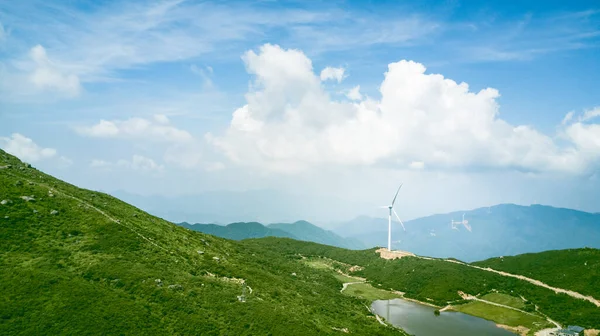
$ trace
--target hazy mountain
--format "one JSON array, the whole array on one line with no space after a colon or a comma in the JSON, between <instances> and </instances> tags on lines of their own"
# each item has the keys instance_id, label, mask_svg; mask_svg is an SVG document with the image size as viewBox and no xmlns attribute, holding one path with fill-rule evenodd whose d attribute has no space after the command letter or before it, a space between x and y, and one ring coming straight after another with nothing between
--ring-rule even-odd
<instances>
[{"instance_id":1,"label":"hazy mountain","mask_svg":"<svg viewBox=\"0 0 600 336\"><path fill-rule=\"evenodd\" d=\"M392 234L393 248L407 250L418 254L439 257L453 257L467 261L481 260L496 256L502 256L556 249L587 247L600 247L600 215L569 209L538 205L522 206L511 204L503 204L469 211L434 215L405 222L407 232L403 232L399 223L393 221ZM369 246L387 246L387 219L363 217L359 217L336 227L335 232L344 237L357 239ZM451 229L450 220L462 220L462 213L472 228L472 232L467 231L461 224L457 230Z\"/></svg>"},{"instance_id":2,"label":"hazy mountain","mask_svg":"<svg viewBox=\"0 0 600 336\"><path fill-rule=\"evenodd\" d=\"M208 224L191 224L185 222L178 224L189 229L209 234L228 239L239 240L251 238L260 238L269 236L278 237L286 237L294 239L298 239L293 235L286 231L274 228L269 228L257 222L239 223L233 223L223 226L224 225Z\"/></svg>"},{"instance_id":3,"label":"hazy mountain","mask_svg":"<svg viewBox=\"0 0 600 336\"><path fill-rule=\"evenodd\" d=\"M193 230L230 239L239 240L251 238L274 237L284 237L334 246L352 249L360 249L365 248L364 244L357 240L352 238L343 238L331 231L325 230L317 226L306 221L299 221L292 223L282 223L270 224L266 226L256 222L248 222L234 223L223 226L212 224L190 224L185 222L178 224Z\"/></svg>"},{"instance_id":4,"label":"hazy mountain","mask_svg":"<svg viewBox=\"0 0 600 336\"><path fill-rule=\"evenodd\" d=\"M327 245L335 246L352 249L362 249L367 247L363 243L356 239L352 238L344 238L331 231L323 229L306 221L299 221L290 224L286 223L268 224L268 228L281 230L287 232L297 239L300 240L309 241Z\"/></svg>"},{"instance_id":5,"label":"hazy mountain","mask_svg":"<svg viewBox=\"0 0 600 336\"><path fill-rule=\"evenodd\" d=\"M110 194L155 215L176 223L182 222L195 223L211 223L222 224L239 222L290 223L300 219L305 219L314 223L328 223L346 217L349 208L355 209L359 213L367 211L371 206L324 195L307 194L296 194L268 189L263 190L251 190L239 192L227 191L211 191L199 193L194 195L171 196L161 196L157 195L143 196L121 191L110 192Z\"/></svg>"}]
</instances>

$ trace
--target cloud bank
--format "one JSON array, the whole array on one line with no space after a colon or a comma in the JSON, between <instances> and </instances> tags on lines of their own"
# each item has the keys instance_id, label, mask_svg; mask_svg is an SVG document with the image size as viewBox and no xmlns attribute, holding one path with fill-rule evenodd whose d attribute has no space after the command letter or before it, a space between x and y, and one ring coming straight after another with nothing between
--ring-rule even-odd
<instances>
[{"instance_id":1,"label":"cloud bank","mask_svg":"<svg viewBox=\"0 0 600 336\"><path fill-rule=\"evenodd\" d=\"M358 89L349 92L352 101L333 99L323 86L321 79L342 78L333 71L316 74L311 61L302 51L266 44L256 52L248 50L243 57L248 73L254 76L254 82L246 96L246 104L236 110L226 131L221 135L208 134L207 139L237 164L288 172L296 172L326 164L349 165L386 165L401 169L506 169L533 172L554 172L574 174L589 173L597 166L600 156L600 125L589 123L598 115L597 110L587 111L581 118L566 117L557 135L561 142L526 125L513 125L500 118L498 101L499 92L491 87L472 93L467 83L458 83L439 74L428 74L423 64L405 60L389 64L379 89L382 98L377 99L358 94Z\"/></svg>"}]
</instances>

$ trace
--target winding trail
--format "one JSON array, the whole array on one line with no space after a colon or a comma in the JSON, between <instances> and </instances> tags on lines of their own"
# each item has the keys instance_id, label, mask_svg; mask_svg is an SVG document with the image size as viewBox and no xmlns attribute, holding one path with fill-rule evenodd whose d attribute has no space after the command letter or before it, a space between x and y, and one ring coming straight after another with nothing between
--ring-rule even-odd
<instances>
[{"instance_id":1,"label":"winding trail","mask_svg":"<svg viewBox=\"0 0 600 336\"><path fill-rule=\"evenodd\" d=\"M557 293L563 293L575 298L585 300L592 303L598 307L600 307L600 301L590 296L587 296L577 292L556 287L550 286L538 280L533 279L520 275L516 275L511 273L495 270L489 267L485 268L468 264L461 262L449 259L445 259L445 261L454 263L482 270L499 274L503 276L515 278L529 282L537 286L546 288L551 290Z\"/></svg>"},{"instance_id":2,"label":"winding trail","mask_svg":"<svg viewBox=\"0 0 600 336\"><path fill-rule=\"evenodd\" d=\"M513 307L494 302L485 300L478 298L475 296L467 294L464 293L459 291L459 294L463 299L477 301L496 306L517 311L526 314L533 316L539 317L538 315Z\"/></svg>"}]
</instances>

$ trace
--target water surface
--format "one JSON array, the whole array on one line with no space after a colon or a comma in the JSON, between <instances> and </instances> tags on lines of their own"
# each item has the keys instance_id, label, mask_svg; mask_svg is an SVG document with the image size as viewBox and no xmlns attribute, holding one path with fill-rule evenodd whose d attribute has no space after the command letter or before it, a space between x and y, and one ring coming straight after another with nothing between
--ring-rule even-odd
<instances>
[{"instance_id":1,"label":"water surface","mask_svg":"<svg viewBox=\"0 0 600 336\"><path fill-rule=\"evenodd\" d=\"M515 336L515 334L503 329L496 327L495 323L487 320L462 313L449 311L441 312L439 316L434 315L435 308L421 304L401 299L395 299L391 300L378 300L373 302L372 307L377 314L385 318L387 322L401 328L411 335L420 336L436 336L440 335L449 336L480 336L484 335L489 336Z\"/></svg>"}]
</instances>

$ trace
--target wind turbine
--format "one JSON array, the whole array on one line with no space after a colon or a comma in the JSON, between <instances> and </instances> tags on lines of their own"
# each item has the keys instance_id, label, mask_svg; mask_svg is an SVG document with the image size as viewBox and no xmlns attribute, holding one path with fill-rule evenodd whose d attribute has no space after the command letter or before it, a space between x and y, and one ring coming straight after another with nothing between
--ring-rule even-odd
<instances>
[{"instance_id":1,"label":"wind turbine","mask_svg":"<svg viewBox=\"0 0 600 336\"><path fill-rule=\"evenodd\" d=\"M471 232L472 230L471 226L468 224L468 220L466 220L464 219L465 215L463 212L462 221L457 221L451 220L452 229L457 229L455 225L464 225L467 230Z\"/></svg>"},{"instance_id":2,"label":"wind turbine","mask_svg":"<svg viewBox=\"0 0 600 336\"><path fill-rule=\"evenodd\" d=\"M388 220L388 250L391 251L391 229L392 213L394 214L402 226L404 231L406 231L402 221L401 220L398 215L393 208L395 202L399 192L403 184L401 184L398 189L395 195L391 204L392 205L386 206L381 206L381 208L387 208L389 209Z\"/></svg>"}]
</instances>

